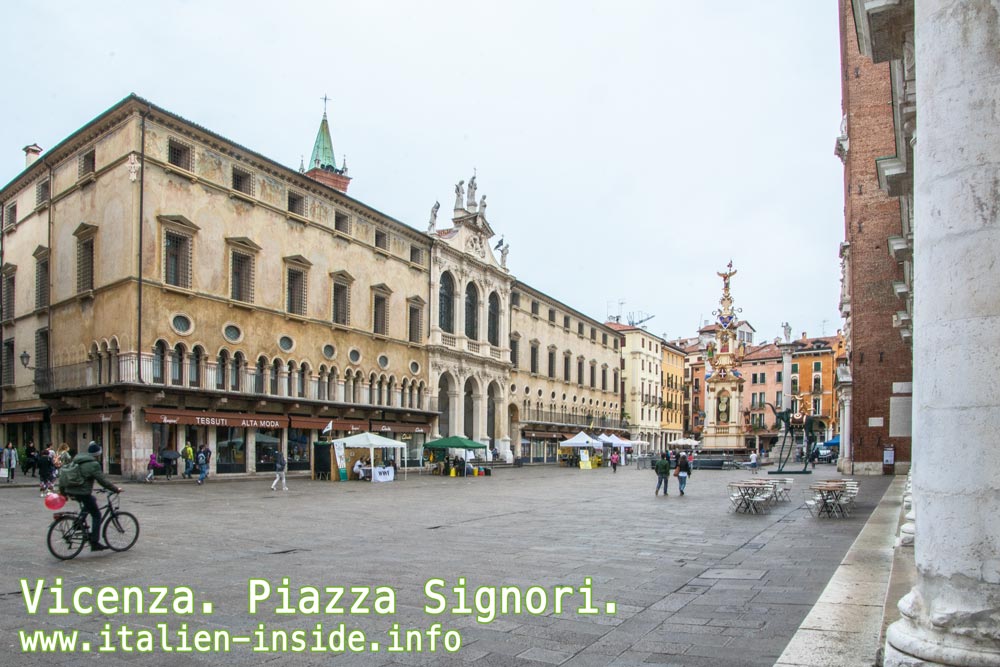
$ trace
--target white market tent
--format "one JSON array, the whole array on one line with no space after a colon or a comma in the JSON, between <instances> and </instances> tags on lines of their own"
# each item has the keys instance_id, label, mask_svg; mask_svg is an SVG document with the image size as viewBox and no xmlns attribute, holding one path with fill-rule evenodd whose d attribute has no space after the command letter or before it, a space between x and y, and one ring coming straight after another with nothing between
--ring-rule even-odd
<instances>
[{"instance_id":1,"label":"white market tent","mask_svg":"<svg viewBox=\"0 0 1000 667\"><path fill-rule=\"evenodd\" d=\"M558 445L561 447L576 447L580 448L585 447L602 447L604 443L601 441L592 437L581 431L570 439L565 440Z\"/></svg>"},{"instance_id":2,"label":"white market tent","mask_svg":"<svg viewBox=\"0 0 1000 667\"><path fill-rule=\"evenodd\" d=\"M612 446L624 449L626 447L632 446L634 444L633 441L625 440L621 438L614 434L609 437L608 441Z\"/></svg>"},{"instance_id":3,"label":"white market tent","mask_svg":"<svg viewBox=\"0 0 1000 667\"><path fill-rule=\"evenodd\" d=\"M406 455L406 444L371 432L363 432L358 434L339 439L334 440L334 445L341 444L346 448L361 449L368 449L370 453L369 459L374 463L374 450L377 448L385 448L402 449L404 458ZM404 461L404 465L402 468L404 472L404 479L407 475L407 468Z\"/></svg>"},{"instance_id":4,"label":"white market tent","mask_svg":"<svg viewBox=\"0 0 1000 667\"><path fill-rule=\"evenodd\" d=\"M696 448L701 446L701 442L693 439L687 438L683 438L667 443L672 446L676 446L688 448Z\"/></svg>"},{"instance_id":5,"label":"white market tent","mask_svg":"<svg viewBox=\"0 0 1000 667\"><path fill-rule=\"evenodd\" d=\"M605 433L602 433L596 438L606 445L612 445L615 443L609 435Z\"/></svg>"}]
</instances>

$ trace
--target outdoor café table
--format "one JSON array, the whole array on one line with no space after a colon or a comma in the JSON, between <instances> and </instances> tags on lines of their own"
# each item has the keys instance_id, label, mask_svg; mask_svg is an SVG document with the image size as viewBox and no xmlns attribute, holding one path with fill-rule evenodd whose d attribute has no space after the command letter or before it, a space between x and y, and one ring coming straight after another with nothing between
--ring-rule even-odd
<instances>
[{"instance_id":1,"label":"outdoor caf\u00e9 table","mask_svg":"<svg viewBox=\"0 0 1000 667\"><path fill-rule=\"evenodd\" d=\"M847 489L846 485L843 482L831 481L812 484L809 488L816 492L819 503L818 515L825 515L829 517L838 516L846 516L840 503L840 501Z\"/></svg>"},{"instance_id":2,"label":"outdoor caf\u00e9 table","mask_svg":"<svg viewBox=\"0 0 1000 667\"><path fill-rule=\"evenodd\" d=\"M770 486L769 482L762 480L747 480L743 481L732 482L732 485L740 496L733 508L735 512L755 513L759 512L756 506L752 501L759 492L766 489Z\"/></svg>"}]
</instances>

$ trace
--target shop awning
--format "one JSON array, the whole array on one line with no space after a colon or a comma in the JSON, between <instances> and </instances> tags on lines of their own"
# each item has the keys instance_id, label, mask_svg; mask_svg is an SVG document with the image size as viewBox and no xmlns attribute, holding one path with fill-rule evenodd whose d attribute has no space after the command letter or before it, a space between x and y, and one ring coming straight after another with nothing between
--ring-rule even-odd
<instances>
[{"instance_id":1,"label":"shop awning","mask_svg":"<svg viewBox=\"0 0 1000 667\"><path fill-rule=\"evenodd\" d=\"M357 431L366 431L369 423L365 420L332 419L329 417L309 417L293 415L289 416L291 427L301 429L313 429L322 431L332 424L331 429L335 431L344 431L348 432Z\"/></svg>"},{"instance_id":2,"label":"shop awning","mask_svg":"<svg viewBox=\"0 0 1000 667\"><path fill-rule=\"evenodd\" d=\"M44 412L40 411L33 411L29 412L22 412L6 413L0 414L0 423L15 423L40 422L44 420Z\"/></svg>"},{"instance_id":3,"label":"shop awning","mask_svg":"<svg viewBox=\"0 0 1000 667\"><path fill-rule=\"evenodd\" d=\"M68 424L105 423L107 422L118 423L122 421L125 408L112 408L101 410L84 410L61 412L52 416L51 422L58 424Z\"/></svg>"}]
</instances>

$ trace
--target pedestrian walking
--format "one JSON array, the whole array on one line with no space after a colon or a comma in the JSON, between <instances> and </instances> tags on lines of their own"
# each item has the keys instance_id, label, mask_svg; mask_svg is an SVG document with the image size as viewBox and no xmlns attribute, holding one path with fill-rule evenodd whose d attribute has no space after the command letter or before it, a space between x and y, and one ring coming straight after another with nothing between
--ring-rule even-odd
<instances>
[{"instance_id":1,"label":"pedestrian walking","mask_svg":"<svg viewBox=\"0 0 1000 667\"><path fill-rule=\"evenodd\" d=\"M52 490L56 475L55 455L49 444L42 448L38 455L38 464L39 492L41 497L44 497Z\"/></svg>"},{"instance_id":2,"label":"pedestrian walking","mask_svg":"<svg viewBox=\"0 0 1000 667\"><path fill-rule=\"evenodd\" d=\"M56 450L56 459L57 467L61 468L70 462L72 458L69 445L63 441Z\"/></svg>"},{"instance_id":3,"label":"pedestrian walking","mask_svg":"<svg viewBox=\"0 0 1000 667\"><path fill-rule=\"evenodd\" d=\"M155 471L163 468L163 464L158 461L155 451L150 456L147 466L147 474L145 478L145 483L151 483L154 481Z\"/></svg>"},{"instance_id":4,"label":"pedestrian walking","mask_svg":"<svg viewBox=\"0 0 1000 667\"><path fill-rule=\"evenodd\" d=\"M211 453L206 444L202 444L196 459L200 474L199 475L198 483L199 485L203 484L207 476L208 476L209 464Z\"/></svg>"},{"instance_id":5,"label":"pedestrian walking","mask_svg":"<svg viewBox=\"0 0 1000 667\"><path fill-rule=\"evenodd\" d=\"M613 451L610 457L610 462L613 469L613 473L617 473L617 468L620 461L620 457L617 451Z\"/></svg>"},{"instance_id":6,"label":"pedestrian walking","mask_svg":"<svg viewBox=\"0 0 1000 667\"><path fill-rule=\"evenodd\" d=\"M691 467L688 459L686 453L681 452L678 458L677 466L674 473L678 478L679 489L682 496L685 495L686 484L690 475Z\"/></svg>"},{"instance_id":7,"label":"pedestrian walking","mask_svg":"<svg viewBox=\"0 0 1000 667\"><path fill-rule=\"evenodd\" d=\"M288 491L286 480L286 471L287 463L285 458L280 449L276 449L274 457L276 476L271 486L272 491L276 491L276 486L280 480L283 491Z\"/></svg>"},{"instance_id":8,"label":"pedestrian walking","mask_svg":"<svg viewBox=\"0 0 1000 667\"><path fill-rule=\"evenodd\" d=\"M18 452L11 441L3 451L2 468L5 473L7 483L12 483L14 479L15 471L18 465Z\"/></svg>"},{"instance_id":9,"label":"pedestrian walking","mask_svg":"<svg viewBox=\"0 0 1000 667\"><path fill-rule=\"evenodd\" d=\"M750 457L750 468L752 474L758 474L758 460L756 452L751 452Z\"/></svg>"},{"instance_id":10,"label":"pedestrian walking","mask_svg":"<svg viewBox=\"0 0 1000 667\"><path fill-rule=\"evenodd\" d=\"M664 496L668 495L669 478L671 469L670 464L670 459L667 453L663 452L660 459L654 463L654 469L657 475L657 483L654 496L658 494L662 484Z\"/></svg>"},{"instance_id":11,"label":"pedestrian walking","mask_svg":"<svg viewBox=\"0 0 1000 667\"><path fill-rule=\"evenodd\" d=\"M31 476L35 477L37 466L37 452L33 443L29 442L25 449L24 460L22 463L22 472L26 477L31 469Z\"/></svg>"},{"instance_id":12,"label":"pedestrian walking","mask_svg":"<svg viewBox=\"0 0 1000 667\"><path fill-rule=\"evenodd\" d=\"M195 464L195 454L190 442L186 442L186 444L182 451L182 458L184 462L184 471L181 477L185 478L192 479L192 474Z\"/></svg>"}]
</instances>

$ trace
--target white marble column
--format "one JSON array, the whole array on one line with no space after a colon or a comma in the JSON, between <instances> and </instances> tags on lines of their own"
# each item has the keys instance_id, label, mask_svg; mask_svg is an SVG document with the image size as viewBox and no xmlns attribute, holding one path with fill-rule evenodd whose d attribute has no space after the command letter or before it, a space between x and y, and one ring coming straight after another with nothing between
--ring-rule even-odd
<instances>
[{"instance_id":1,"label":"white marble column","mask_svg":"<svg viewBox=\"0 0 1000 667\"><path fill-rule=\"evenodd\" d=\"M918 535L915 551L917 584L898 604L903 617L888 629L884 665L1000 665L1000 459L996 454L997 426L1000 422L1000 386L994 376L996 345L1000 328L1000 273L994 265L1000 243L1000 105L1000 78L996 54L1000 53L999 0L922 0L916 3L917 92L919 124L914 153L915 237L913 454L913 499Z\"/></svg>"},{"instance_id":2,"label":"white marble column","mask_svg":"<svg viewBox=\"0 0 1000 667\"><path fill-rule=\"evenodd\" d=\"M852 474L851 469L853 461L852 434L851 424L852 414L852 397L849 389L842 398L841 436L840 453L838 466L840 471L845 474Z\"/></svg>"}]
</instances>

